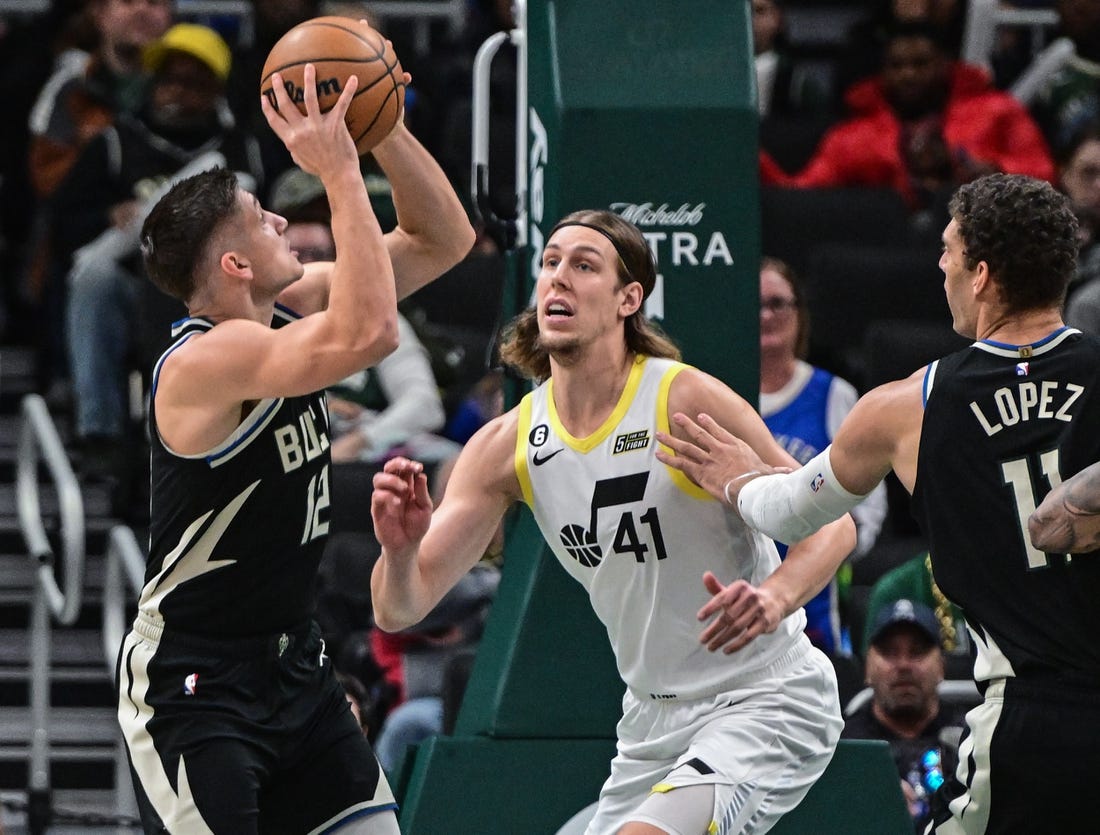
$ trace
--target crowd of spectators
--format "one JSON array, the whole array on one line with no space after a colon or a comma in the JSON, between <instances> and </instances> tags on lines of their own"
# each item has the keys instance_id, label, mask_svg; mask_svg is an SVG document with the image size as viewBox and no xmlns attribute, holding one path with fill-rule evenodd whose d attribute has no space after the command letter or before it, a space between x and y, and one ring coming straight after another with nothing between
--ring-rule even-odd
<instances>
[{"instance_id":1,"label":"crowd of spectators","mask_svg":"<svg viewBox=\"0 0 1100 835\"><path fill-rule=\"evenodd\" d=\"M0 322L5 340L35 345L42 391L71 424L81 476L108 483L117 515L141 524L142 454L131 377L144 374L175 311L150 294L136 258L135 228L166 184L213 159L229 167L273 209L289 217L301 260L331 256L324 194L294 164L262 118L256 80L270 46L294 24L340 5L312 0L252 0L251 29L229 13L180 17L171 0L57 0L46 13L0 21L0 92L8 106L0 131ZM962 59L968 0L850 0L858 21L829 45L799 43L792 25L805 1L751 0L761 146L760 171L764 195L844 190L852 218L864 218L854 201L893 195L905 229L877 236L890 245L865 252L873 279L888 283L900 251L935 268L949 193L960 184L992 170L1028 174L1052 181L1070 196L1082 222L1079 274L1070 291L1067 322L1100 333L1100 1L1050 0L1059 23L1044 31L1041 50L1015 30L997 33L997 50L982 67ZM439 490L458 445L500 408L500 376L482 362L481 373L443 379L459 340L417 318L415 297L404 309L402 353L346 382L332 402L333 456L338 466L370 468L398 450L426 457L435 465ZM816 452L868 381L857 369L830 362L808 327L817 300L830 293L822 253L835 240L820 237L780 241L761 268L761 412L797 458L797 445ZM816 640L832 653L870 659L900 621L877 618L895 596L914 599L910 623L923 628L928 605L944 630L937 643L949 656L969 653L961 621L934 587L918 540L876 550L897 528L882 517L908 512L879 493L861 512L859 545L851 561L879 562L860 573L866 588L849 594L843 575L821 595ZM476 48L489 33L512 26L509 0L469 0L467 23L458 32L433 24L428 51L399 20L387 31L412 77L406 123L441 163L463 197L469 194L470 72ZM387 713L409 694L394 672L409 651L469 648L494 584L480 584L473 603L452 622L394 642L371 631L369 623L328 619L370 735L380 733ZM515 65L506 59L494 65L493 163L501 169L489 205L502 216L511 209L513 123L506 92L515 86ZM365 159L363 173L383 224L387 217L387 185ZM470 257L485 271L503 271L488 229ZM813 431L786 422L801 404L813 412ZM438 700L420 705L433 728L441 725ZM353 560L361 555L376 556L376 543L356 541ZM801 283L780 259L797 252ZM884 307L873 316L907 318L904 311ZM864 333L853 327L847 337L857 346ZM358 17L361 4L343 4Z\"/></svg>"}]
</instances>

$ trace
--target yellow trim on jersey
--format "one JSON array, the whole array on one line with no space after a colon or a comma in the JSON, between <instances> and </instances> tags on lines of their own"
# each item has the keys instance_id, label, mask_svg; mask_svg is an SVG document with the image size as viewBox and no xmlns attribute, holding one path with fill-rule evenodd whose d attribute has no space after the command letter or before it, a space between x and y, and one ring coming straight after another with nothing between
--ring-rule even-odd
<instances>
[{"instance_id":1,"label":"yellow trim on jersey","mask_svg":"<svg viewBox=\"0 0 1100 835\"><path fill-rule=\"evenodd\" d=\"M682 363L675 363L663 375L659 385L657 401L657 427L662 432L671 435L668 410L668 399L672 382L679 373L689 367ZM693 498L703 500L713 500L712 496L704 489L695 484L682 472L666 465L666 469L673 483L686 494ZM661 445L665 452L672 453L671 448Z\"/></svg>"},{"instance_id":2,"label":"yellow trim on jersey","mask_svg":"<svg viewBox=\"0 0 1100 835\"><path fill-rule=\"evenodd\" d=\"M677 787L668 783L657 783L651 789L651 793L666 793Z\"/></svg>"},{"instance_id":3,"label":"yellow trim on jersey","mask_svg":"<svg viewBox=\"0 0 1100 835\"><path fill-rule=\"evenodd\" d=\"M576 438L567 431L560 421L557 413L553 395L553 380L548 381L547 403L550 422L555 431L570 448L582 453L587 453L601 443L618 425L628 410L639 387L647 356L637 355L630 371L626 384L618 402L612 412L599 428L585 438Z\"/></svg>"},{"instance_id":4,"label":"yellow trim on jersey","mask_svg":"<svg viewBox=\"0 0 1100 835\"><path fill-rule=\"evenodd\" d=\"M524 501L529 507L534 508L533 490L527 460L527 446L530 429L533 399L534 392L530 392L523 397L518 408L518 419L514 459L515 470L521 489Z\"/></svg>"}]
</instances>

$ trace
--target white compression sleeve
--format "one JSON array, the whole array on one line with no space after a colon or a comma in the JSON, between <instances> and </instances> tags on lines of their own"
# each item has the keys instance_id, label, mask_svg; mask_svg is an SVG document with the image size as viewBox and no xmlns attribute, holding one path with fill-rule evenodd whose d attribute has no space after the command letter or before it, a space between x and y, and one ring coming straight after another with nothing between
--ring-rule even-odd
<instances>
[{"instance_id":1,"label":"white compression sleeve","mask_svg":"<svg viewBox=\"0 0 1100 835\"><path fill-rule=\"evenodd\" d=\"M778 541L789 544L799 541L812 534L825 525L840 518L866 497L848 492L838 483L829 460L830 446L799 469L789 474L775 474L756 478L748 482L741 490L738 497L738 510L747 524Z\"/></svg>"}]
</instances>

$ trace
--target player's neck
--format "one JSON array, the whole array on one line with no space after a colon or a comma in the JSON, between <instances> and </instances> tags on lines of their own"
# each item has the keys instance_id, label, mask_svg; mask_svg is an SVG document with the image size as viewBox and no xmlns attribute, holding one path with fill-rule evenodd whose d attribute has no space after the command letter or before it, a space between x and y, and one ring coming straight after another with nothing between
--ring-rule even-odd
<instances>
[{"instance_id":1,"label":"player's neck","mask_svg":"<svg viewBox=\"0 0 1100 835\"><path fill-rule=\"evenodd\" d=\"M189 304L189 314L194 317L201 317L217 323L231 319L249 319L269 327L274 317L274 299L257 300L244 293L234 293L224 289L214 292L199 291Z\"/></svg>"},{"instance_id":2,"label":"player's neck","mask_svg":"<svg viewBox=\"0 0 1100 835\"><path fill-rule=\"evenodd\" d=\"M1064 325L1060 309L1051 308L1019 313L1009 313L997 312L985 318L979 318L977 330L977 339L997 342L1012 345L1026 345L1040 341Z\"/></svg>"},{"instance_id":3,"label":"player's neck","mask_svg":"<svg viewBox=\"0 0 1100 835\"><path fill-rule=\"evenodd\" d=\"M555 409L566 430L576 437L585 437L600 427L617 405L628 380L636 356L623 345L620 350L603 353L589 352L582 362L566 365L552 363L553 395Z\"/></svg>"}]
</instances>

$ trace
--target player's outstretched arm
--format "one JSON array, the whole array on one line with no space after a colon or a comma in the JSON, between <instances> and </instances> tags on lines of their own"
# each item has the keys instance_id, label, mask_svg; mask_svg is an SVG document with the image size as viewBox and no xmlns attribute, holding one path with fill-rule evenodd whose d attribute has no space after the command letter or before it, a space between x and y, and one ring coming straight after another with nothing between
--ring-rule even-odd
<instances>
[{"instance_id":1,"label":"player's outstretched arm","mask_svg":"<svg viewBox=\"0 0 1100 835\"><path fill-rule=\"evenodd\" d=\"M1032 544L1044 552L1053 553L1085 553L1100 549L1100 462L1096 462L1056 487L1049 493L1027 521Z\"/></svg>"},{"instance_id":2,"label":"player's outstretched arm","mask_svg":"<svg viewBox=\"0 0 1100 835\"><path fill-rule=\"evenodd\" d=\"M749 525L783 542L794 543L848 512L893 469L905 487L911 491L914 482L922 416L921 370L911 377L881 386L861 398L842 424L830 448L794 472L760 456L758 447L725 426L705 411L698 412L696 421L683 412L672 415L674 435L658 434L658 440L670 448L657 454L664 463L686 473L713 495L735 506Z\"/></svg>"},{"instance_id":3,"label":"player's outstretched arm","mask_svg":"<svg viewBox=\"0 0 1100 835\"><path fill-rule=\"evenodd\" d=\"M375 532L383 551L373 570L371 584L375 623L385 631L398 631L417 624L484 555L506 510L521 495L514 469L516 417L514 410L485 425L463 448L449 478L443 500L433 514L422 465L399 458L387 462L382 473L375 475L371 509Z\"/></svg>"},{"instance_id":4,"label":"player's outstretched arm","mask_svg":"<svg viewBox=\"0 0 1100 835\"><path fill-rule=\"evenodd\" d=\"M736 651L762 633L774 631L780 622L821 590L856 544L855 524L846 515L790 548L785 563L757 587L741 579L726 585L710 571L701 579L711 598L697 613L699 620L707 623L699 639L712 651L722 649L728 653ZM711 376L695 371L684 371L674 380L669 399L669 411L685 410L717 416L707 419L714 429L709 441L700 439L709 452L703 453L703 447L695 447L693 462L710 483L702 486L725 503L725 488L712 476L721 468L701 465L712 453L736 469L748 463L768 471L788 470L797 463L776 442L761 418L748 403ZM658 441L675 443L677 448L689 451L679 434L688 432L681 421L671 425L672 436L660 433ZM674 457L659 449L658 458L674 467Z\"/></svg>"}]
</instances>

